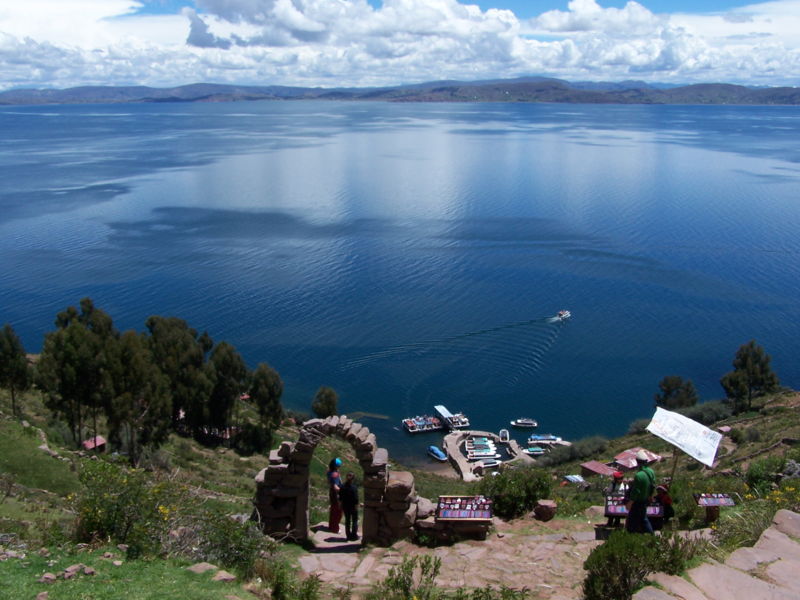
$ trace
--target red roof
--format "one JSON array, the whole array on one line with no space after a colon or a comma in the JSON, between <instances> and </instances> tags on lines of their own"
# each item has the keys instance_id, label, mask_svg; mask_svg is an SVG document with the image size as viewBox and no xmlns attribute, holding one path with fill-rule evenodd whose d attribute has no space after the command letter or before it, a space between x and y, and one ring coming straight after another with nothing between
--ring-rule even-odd
<instances>
[{"instance_id":1,"label":"red roof","mask_svg":"<svg viewBox=\"0 0 800 600\"><path fill-rule=\"evenodd\" d=\"M104 437L98 435L92 438L83 441L82 444L83 448L87 450L92 450L98 447L103 446L107 443Z\"/></svg>"},{"instance_id":2,"label":"red roof","mask_svg":"<svg viewBox=\"0 0 800 600\"><path fill-rule=\"evenodd\" d=\"M636 447L625 450L614 457L614 462L625 469L635 469L637 465L636 458L636 453L643 450L648 457L648 464L660 461L662 457L661 456L641 447Z\"/></svg>"},{"instance_id":3,"label":"red roof","mask_svg":"<svg viewBox=\"0 0 800 600\"><path fill-rule=\"evenodd\" d=\"M600 462L595 460L580 464L581 468L588 472L600 475L607 476L612 476L616 469Z\"/></svg>"}]
</instances>

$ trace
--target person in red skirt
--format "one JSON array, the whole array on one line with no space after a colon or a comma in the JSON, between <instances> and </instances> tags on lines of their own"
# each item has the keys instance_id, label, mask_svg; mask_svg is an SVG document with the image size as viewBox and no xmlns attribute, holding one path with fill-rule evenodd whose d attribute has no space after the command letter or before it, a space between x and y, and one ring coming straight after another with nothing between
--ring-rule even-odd
<instances>
[{"instance_id":1,"label":"person in red skirt","mask_svg":"<svg viewBox=\"0 0 800 600\"><path fill-rule=\"evenodd\" d=\"M338 457L331 460L327 474L327 478L329 486L329 500L330 504L329 515L329 523L328 528L331 533L339 533L339 527L343 511L339 497L339 492L342 486L339 468L343 462Z\"/></svg>"}]
</instances>

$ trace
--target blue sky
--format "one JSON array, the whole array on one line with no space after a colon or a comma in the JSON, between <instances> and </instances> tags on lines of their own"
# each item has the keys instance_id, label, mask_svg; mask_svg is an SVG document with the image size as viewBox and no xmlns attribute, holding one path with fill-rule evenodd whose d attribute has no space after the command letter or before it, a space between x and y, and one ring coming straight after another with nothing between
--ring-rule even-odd
<instances>
[{"instance_id":1,"label":"blue sky","mask_svg":"<svg viewBox=\"0 0 800 600\"><path fill-rule=\"evenodd\" d=\"M170 86L202 81L258 85L271 84L333 87L387 85L445 79L469 80L541 75L573 80L614 81L629 79L672 83L725 82L755 85L800 85L800 0L760 2L665 0L482 0L473 4L449 0L138 0L0 0L0 89L15 87L68 87L78 85L137 85Z\"/></svg>"},{"instance_id":2,"label":"blue sky","mask_svg":"<svg viewBox=\"0 0 800 600\"><path fill-rule=\"evenodd\" d=\"M676 12L697 13L707 13L727 10L748 4L747 2L728 0L644 0L640 3L656 13L672 13ZM491 8L512 10L519 18L532 18L545 11L566 8L566 0L495 0L472 2L485 11ZM194 6L195 2L191 0L156 0L143 5L139 12L143 14L172 14L179 13L181 8ZM621 8L626 4L628 0L610 0L602 3L603 6ZM368 3L375 8L380 8L383 0L369 0Z\"/></svg>"}]
</instances>

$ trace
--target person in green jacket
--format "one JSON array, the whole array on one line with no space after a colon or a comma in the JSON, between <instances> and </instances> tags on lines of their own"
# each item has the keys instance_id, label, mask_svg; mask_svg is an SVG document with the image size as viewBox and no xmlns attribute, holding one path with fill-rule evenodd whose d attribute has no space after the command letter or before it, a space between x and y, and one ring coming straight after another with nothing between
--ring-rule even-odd
<instances>
[{"instance_id":1,"label":"person in green jacket","mask_svg":"<svg viewBox=\"0 0 800 600\"><path fill-rule=\"evenodd\" d=\"M636 455L636 459L638 468L632 483L628 500L628 516L626 522L626 531L634 533L646 533L653 534L653 529L647 515L647 508L651 502L656 486L656 477L654 472L648 465L648 456L643 450L639 450Z\"/></svg>"}]
</instances>

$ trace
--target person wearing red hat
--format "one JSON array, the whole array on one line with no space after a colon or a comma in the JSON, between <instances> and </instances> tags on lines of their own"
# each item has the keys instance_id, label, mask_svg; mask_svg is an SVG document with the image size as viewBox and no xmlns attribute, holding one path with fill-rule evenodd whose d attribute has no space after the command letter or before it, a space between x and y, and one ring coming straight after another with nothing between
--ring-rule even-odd
<instances>
[{"instance_id":1,"label":"person wearing red hat","mask_svg":"<svg viewBox=\"0 0 800 600\"><path fill-rule=\"evenodd\" d=\"M612 475L612 480L611 484L606 491L606 495L611 496L618 496L622 495L623 489L623 473L619 471L614 471ZM607 520L606 527L618 527L620 524L621 517L617 516L609 516Z\"/></svg>"}]
</instances>

